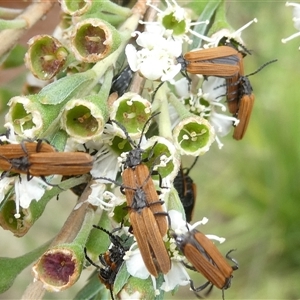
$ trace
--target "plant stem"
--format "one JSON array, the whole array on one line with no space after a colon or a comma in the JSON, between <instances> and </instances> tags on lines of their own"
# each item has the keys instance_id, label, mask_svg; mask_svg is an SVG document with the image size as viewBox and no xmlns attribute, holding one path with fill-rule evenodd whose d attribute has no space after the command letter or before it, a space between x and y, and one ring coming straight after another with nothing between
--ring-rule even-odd
<instances>
[{"instance_id":1,"label":"plant stem","mask_svg":"<svg viewBox=\"0 0 300 300\"><path fill-rule=\"evenodd\" d=\"M12 20L6 20L0 19L0 30L12 29L16 29L25 28L27 24L25 20L20 19Z\"/></svg>"}]
</instances>

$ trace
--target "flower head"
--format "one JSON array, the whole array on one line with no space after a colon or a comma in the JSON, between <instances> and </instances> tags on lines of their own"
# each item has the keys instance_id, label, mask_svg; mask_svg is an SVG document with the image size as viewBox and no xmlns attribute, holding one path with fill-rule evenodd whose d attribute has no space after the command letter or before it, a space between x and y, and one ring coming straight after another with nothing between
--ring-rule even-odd
<instances>
[{"instance_id":1,"label":"flower head","mask_svg":"<svg viewBox=\"0 0 300 300\"><path fill-rule=\"evenodd\" d=\"M172 82L174 77L181 71L181 65L177 63L176 59L181 53L181 43L170 38L167 39L158 34L147 32L140 33L139 31L135 33L139 35L136 41L138 45L143 48L137 51L133 45L127 45L125 51L130 67L133 71L139 71L141 75L150 80L155 80L168 81Z\"/></svg>"},{"instance_id":2,"label":"flower head","mask_svg":"<svg viewBox=\"0 0 300 300\"><path fill-rule=\"evenodd\" d=\"M200 38L206 40L206 37L192 30L191 27L198 24L208 24L208 21L198 22L192 22L190 13L184 8L179 6L175 0L167 1L166 0L167 7L164 11L153 5L152 6L149 0L147 4L157 11L157 22L146 22L140 21L140 23L147 25L147 30L153 32L153 31L160 32L163 36L168 38L171 37L175 40L182 42L192 43L192 40L188 36L189 32Z\"/></svg>"}]
</instances>

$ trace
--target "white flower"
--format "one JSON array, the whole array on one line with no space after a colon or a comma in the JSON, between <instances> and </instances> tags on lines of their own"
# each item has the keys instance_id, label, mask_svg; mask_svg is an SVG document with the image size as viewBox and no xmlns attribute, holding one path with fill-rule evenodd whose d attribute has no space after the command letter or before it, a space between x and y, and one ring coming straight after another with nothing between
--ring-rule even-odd
<instances>
[{"instance_id":1,"label":"white flower","mask_svg":"<svg viewBox=\"0 0 300 300\"><path fill-rule=\"evenodd\" d=\"M182 285L180 286L186 285L190 283L190 278L183 264L173 259L171 261L171 268L169 272L165 275L164 276L164 282L161 287L161 289L167 292L172 290L177 287L175 286Z\"/></svg>"},{"instance_id":2,"label":"white flower","mask_svg":"<svg viewBox=\"0 0 300 300\"><path fill-rule=\"evenodd\" d=\"M223 146L223 145L219 139L219 136L222 137L228 134L231 130L233 125L238 125L239 121L237 118L223 114L217 113L216 111L212 110L210 114L209 120L214 128L215 128L216 136L216 141L220 150Z\"/></svg>"},{"instance_id":3,"label":"white flower","mask_svg":"<svg viewBox=\"0 0 300 300\"><path fill-rule=\"evenodd\" d=\"M191 230L200 225L203 225L207 223L208 221L208 219L204 217L203 219L197 222L192 226L185 221L181 213L175 210L169 210L168 213L170 217L171 221L171 229L177 234L183 234Z\"/></svg>"},{"instance_id":4,"label":"white flower","mask_svg":"<svg viewBox=\"0 0 300 300\"><path fill-rule=\"evenodd\" d=\"M141 24L147 24L147 31L156 32L160 32L163 36L168 37L173 37L173 39L182 42L186 42L190 43L193 41L188 37L188 33L191 33L200 38L206 40L206 37L192 30L191 27L198 24L208 24L208 21L198 22L192 22L191 17L187 10L179 6L175 0L170 1L166 0L167 7L164 11L160 10L157 6L151 5L150 1L147 2L147 4L157 11L157 22L146 22L140 21Z\"/></svg>"},{"instance_id":5,"label":"white flower","mask_svg":"<svg viewBox=\"0 0 300 300\"><path fill-rule=\"evenodd\" d=\"M30 203L34 200L39 201L42 197L44 194L46 189L51 189L52 187L48 185L41 179L37 177L33 177L30 181L28 180L27 179L27 175L23 174L19 176L15 176L15 183L16 207L16 211L15 218L20 218L19 207L25 208L25 209L29 207Z\"/></svg>"},{"instance_id":6,"label":"white flower","mask_svg":"<svg viewBox=\"0 0 300 300\"><path fill-rule=\"evenodd\" d=\"M285 43L299 36L300 36L300 7L300 3L296 3L286 2L286 6L292 6L294 7L293 12L293 18L294 26L299 32L296 33L292 35L287 38L281 39L282 43Z\"/></svg>"},{"instance_id":7,"label":"white flower","mask_svg":"<svg viewBox=\"0 0 300 300\"><path fill-rule=\"evenodd\" d=\"M12 123L9 123L5 124L5 126L7 129L7 130L6 134L0 136L0 140L4 143L5 142L7 142L11 144L19 144L18 140L17 142L17 137L14 131L14 127L13 127Z\"/></svg>"},{"instance_id":8,"label":"white flower","mask_svg":"<svg viewBox=\"0 0 300 300\"><path fill-rule=\"evenodd\" d=\"M176 81L176 84L174 86L176 93L179 97L185 97L185 98L189 96L190 92L189 91L189 82L187 78L185 77L182 78Z\"/></svg>"},{"instance_id":9,"label":"white flower","mask_svg":"<svg viewBox=\"0 0 300 300\"><path fill-rule=\"evenodd\" d=\"M216 141L220 150L223 146L219 138L224 136L228 134L231 130L233 125L236 125L240 122L237 118L216 112L217 107L221 108L221 111L226 111L225 105L219 102L223 98L221 97L226 95L226 88L225 79L220 78L211 76L203 82L202 89L203 93L203 98L209 102L211 106L210 112L207 115L211 124L214 128L216 133Z\"/></svg>"},{"instance_id":10,"label":"white flower","mask_svg":"<svg viewBox=\"0 0 300 300\"><path fill-rule=\"evenodd\" d=\"M112 192L106 191L106 185L103 180L99 180L102 182L97 181L93 184L90 187L92 191L87 200L83 202L78 204L74 209L78 209L84 202L88 202L94 206L98 206L101 210L105 210L108 211L109 218L110 217L114 216L114 211L115 207L120 205L124 203L125 201L125 197L119 197L115 196Z\"/></svg>"},{"instance_id":11,"label":"white flower","mask_svg":"<svg viewBox=\"0 0 300 300\"><path fill-rule=\"evenodd\" d=\"M156 284L155 277L150 274L145 265L139 249L128 250L124 258L126 265L127 270L130 275L142 279L147 279L150 275L152 280L154 290L156 290ZM175 260L171 260L171 268L168 273L164 275L164 282L160 288L165 291L170 291L174 289L178 285L185 285L189 283L190 278L183 265L179 262ZM135 248L135 243L134 246Z\"/></svg>"},{"instance_id":12,"label":"white flower","mask_svg":"<svg viewBox=\"0 0 300 300\"><path fill-rule=\"evenodd\" d=\"M220 105L219 103L223 96L227 95L226 94L226 86L225 79L219 77L209 76L207 80L204 80L202 87L203 98L211 103L211 105Z\"/></svg>"},{"instance_id":13,"label":"white flower","mask_svg":"<svg viewBox=\"0 0 300 300\"><path fill-rule=\"evenodd\" d=\"M136 277L142 279L147 279L150 275L150 274L146 267L142 257L139 249L137 248L133 250L130 250L137 244L135 244L129 248L131 249L127 251L124 257L124 259L126 263L126 267L128 272L131 276Z\"/></svg>"},{"instance_id":14,"label":"white flower","mask_svg":"<svg viewBox=\"0 0 300 300\"><path fill-rule=\"evenodd\" d=\"M110 149L105 145L103 145L99 151L95 154L95 159L93 165L93 167L90 173L94 178L101 177L106 177L111 179L115 179L119 169L118 161L118 157L117 154Z\"/></svg>"},{"instance_id":15,"label":"white flower","mask_svg":"<svg viewBox=\"0 0 300 300\"><path fill-rule=\"evenodd\" d=\"M127 45L125 51L130 67L134 72L138 71L146 78L152 80L168 81L173 82L173 78L181 71L181 65L177 63L176 58L182 53L181 43L172 39L167 39L157 34L146 32L140 33L136 32L139 36L136 41L138 45L142 47L142 49L137 51L133 45Z\"/></svg>"}]
</instances>

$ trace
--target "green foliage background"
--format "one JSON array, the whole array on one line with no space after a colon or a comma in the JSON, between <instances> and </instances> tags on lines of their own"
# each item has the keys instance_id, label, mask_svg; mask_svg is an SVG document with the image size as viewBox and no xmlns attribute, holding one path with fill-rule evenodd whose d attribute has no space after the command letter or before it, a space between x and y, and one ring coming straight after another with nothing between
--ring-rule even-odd
<instances>
[{"instance_id":1,"label":"green foliage background","mask_svg":"<svg viewBox=\"0 0 300 300\"><path fill-rule=\"evenodd\" d=\"M256 100L254 110L247 133L243 140L238 142L228 136L223 139L224 147L220 151L215 144L211 151L199 159L197 166L191 173L197 185L198 192L197 205L194 217L194 222L204 216L209 218L209 223L200 229L205 233L211 233L226 237L227 241L219 247L224 254L230 249L237 249L233 256L239 261L240 269L233 274L232 287L225 292L225 299L299 299L300 295L299 279L300 275L300 144L300 90L299 79L300 51L299 53L300 37L283 45L280 40L296 32L292 20L292 7L285 7L285 2L265 1L228 1L228 19L234 28L238 28L253 18L257 18L258 22L243 32L244 42L253 53L245 58L245 70L246 74L254 71L267 61L277 58L278 62L269 66L251 78ZM22 239L13 238L9 232L0 231L1 242L0 247L1 255L11 257L21 255L41 244L57 233L75 203L62 193L59 201L52 201L45 214L28 234ZM17 279L14 286L0 297L4 299L15 299L20 298L26 286L32 281L28 267ZM79 284L65 292L57 294L47 294L45 299L71 299L91 272L86 271ZM181 287L175 296L169 295L165 299L193 299L194 297L187 287ZM221 291L214 289L209 299L221 299ZM197 285L203 283L204 279L191 273ZM184 165L189 166L192 161L187 160Z\"/></svg>"}]
</instances>

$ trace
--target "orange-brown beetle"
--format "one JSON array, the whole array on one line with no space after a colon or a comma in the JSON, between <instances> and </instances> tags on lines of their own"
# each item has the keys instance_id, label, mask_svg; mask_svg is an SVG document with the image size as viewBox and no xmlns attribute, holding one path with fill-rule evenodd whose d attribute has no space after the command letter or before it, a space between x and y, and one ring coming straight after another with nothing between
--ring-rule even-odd
<instances>
[{"instance_id":1,"label":"orange-brown beetle","mask_svg":"<svg viewBox=\"0 0 300 300\"><path fill-rule=\"evenodd\" d=\"M39 140L36 142L31 142L23 141L19 144L4 144L0 145L0 157L4 157L8 159L17 158L24 156L24 154L30 154L42 152L56 152L55 148L48 143L44 142L42 141L44 140Z\"/></svg>"},{"instance_id":2,"label":"orange-brown beetle","mask_svg":"<svg viewBox=\"0 0 300 300\"><path fill-rule=\"evenodd\" d=\"M11 172L23 174L27 174L29 180L33 176L38 176L43 177L56 174L61 175L80 175L88 173L92 169L93 163L93 157L88 154L83 152L38 152L28 153L23 150L23 155L17 158L13 158L9 159L4 156L0 156L0 169L7 172Z\"/></svg>"},{"instance_id":3,"label":"orange-brown beetle","mask_svg":"<svg viewBox=\"0 0 300 300\"><path fill-rule=\"evenodd\" d=\"M141 133L141 137L137 145L136 145L130 137L124 126L118 122L114 121L123 131L126 137L133 148L126 156L126 160L124 164L124 170L122 174L123 181L123 185L132 187L139 186L143 186L143 189L146 195L145 198L151 209L154 214L155 218L157 222L162 236L164 236L167 232L168 226L166 218L162 218L162 215L167 215L162 206L157 201L158 197L156 189L153 181L151 177L153 170L149 171L148 167L143 163L142 154L144 151L140 146L141 142L145 129L152 118L160 113L156 113L149 118L144 125ZM125 194L127 199L133 199L134 190L130 189L125 189ZM130 185L126 184L127 178L136 178L134 182L130 182ZM128 206L130 207L132 203L128 202ZM157 202L153 206L152 202Z\"/></svg>"},{"instance_id":4,"label":"orange-brown beetle","mask_svg":"<svg viewBox=\"0 0 300 300\"><path fill-rule=\"evenodd\" d=\"M197 288L195 288L193 283L191 280L191 289L195 292L199 292L204 289L210 284L222 290L222 297L224 300L224 290L230 287L233 271L238 269L238 263L228 255L232 250L227 253L226 258L230 260L234 263L234 266L230 266L216 247L211 240L208 239L204 234L197 230L194 229L184 234L178 235L174 233L172 234L178 247L192 265L194 269L201 273L209 281Z\"/></svg>"},{"instance_id":5,"label":"orange-brown beetle","mask_svg":"<svg viewBox=\"0 0 300 300\"><path fill-rule=\"evenodd\" d=\"M256 71L245 76L240 76L237 83L235 83L235 91L232 93L236 93L238 96L238 100L234 100L237 109L234 114L239 120L239 124L234 128L233 138L240 141L243 137L247 129L251 115L254 103L255 97L252 91L253 91L251 84L248 77L253 75L257 73L262 70L266 66L278 60L276 59L266 63L257 70Z\"/></svg>"},{"instance_id":6,"label":"orange-brown beetle","mask_svg":"<svg viewBox=\"0 0 300 300\"><path fill-rule=\"evenodd\" d=\"M182 65L183 69L192 74L201 74L205 76L230 77L236 75L239 71L239 66L240 58L239 52L235 49L229 46L219 46L213 48L205 49L201 49L194 51L187 52L184 56L184 60L178 59Z\"/></svg>"},{"instance_id":7,"label":"orange-brown beetle","mask_svg":"<svg viewBox=\"0 0 300 300\"><path fill-rule=\"evenodd\" d=\"M135 169L129 168L125 169L122 174L123 183L121 187L125 194L129 212L129 219L132 227L133 233L135 237L143 259L146 267L151 275L157 277L160 272L165 274L171 269L171 264L169 256L163 241L163 237L167 231L167 227L163 224L167 224L166 218L168 215L161 207L163 203L158 197L154 185L152 190L152 183L151 174L145 165L138 165ZM102 176L94 179L101 179L118 184L118 183L111 179L103 177ZM160 220L163 220L162 225L160 225ZM155 195L152 192L154 189ZM150 182L149 186L146 185Z\"/></svg>"},{"instance_id":8,"label":"orange-brown beetle","mask_svg":"<svg viewBox=\"0 0 300 300\"><path fill-rule=\"evenodd\" d=\"M129 218L132 225L133 231L146 266L148 270L153 276L157 277L160 271L165 274L170 270L170 259L162 239L167 230L167 223L166 216L168 215L162 208L163 202L159 200L154 185L147 167L140 164L136 170L128 168L124 170L122 175L126 198L129 210ZM145 172L141 172L142 168Z\"/></svg>"}]
</instances>

